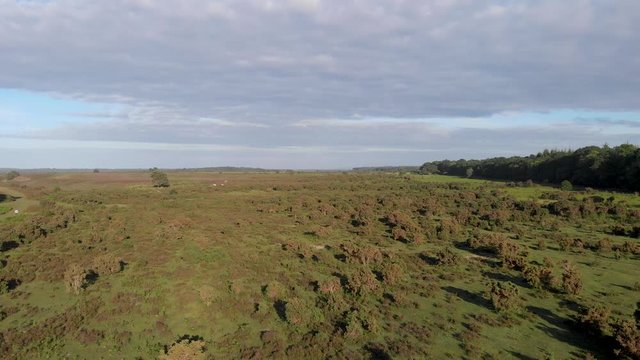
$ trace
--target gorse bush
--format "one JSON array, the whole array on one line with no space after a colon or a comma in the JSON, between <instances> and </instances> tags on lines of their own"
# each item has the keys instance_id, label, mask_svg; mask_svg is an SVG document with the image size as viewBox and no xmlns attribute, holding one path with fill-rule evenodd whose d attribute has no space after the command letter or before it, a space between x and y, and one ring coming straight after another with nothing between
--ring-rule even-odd
<instances>
[{"instance_id":1,"label":"gorse bush","mask_svg":"<svg viewBox=\"0 0 640 360\"><path fill-rule=\"evenodd\" d=\"M293 325L300 326L306 326L315 324L323 321L322 313L319 310L315 305L299 297L293 297L284 302L285 317L287 322Z\"/></svg>"},{"instance_id":2,"label":"gorse bush","mask_svg":"<svg viewBox=\"0 0 640 360\"><path fill-rule=\"evenodd\" d=\"M391 229L391 234L394 240L395 240L407 243L421 243L424 239L420 228L412 218L401 212L397 211L391 213L385 217L385 221Z\"/></svg>"},{"instance_id":3,"label":"gorse bush","mask_svg":"<svg viewBox=\"0 0 640 360\"><path fill-rule=\"evenodd\" d=\"M509 282L509 283L493 281L490 285L489 294L489 299L490 299L494 309L499 312L509 312L518 309L520 306L519 290L515 285Z\"/></svg>"},{"instance_id":4,"label":"gorse bush","mask_svg":"<svg viewBox=\"0 0 640 360\"><path fill-rule=\"evenodd\" d=\"M378 247L366 246L358 246L354 244L347 243L341 245L340 248L347 254L347 258L350 262L362 264L364 265L377 264L381 263L383 259L383 255L381 251Z\"/></svg>"},{"instance_id":5,"label":"gorse bush","mask_svg":"<svg viewBox=\"0 0 640 360\"><path fill-rule=\"evenodd\" d=\"M593 307L586 310L586 312L579 317L579 321L581 325L585 326L585 329L595 335L602 336L608 335L611 330L610 323L609 325L611 313L610 309L603 307Z\"/></svg>"},{"instance_id":6,"label":"gorse bush","mask_svg":"<svg viewBox=\"0 0 640 360\"><path fill-rule=\"evenodd\" d=\"M456 265L460 263L460 256L454 252L451 248L447 247L447 248L440 250L436 252L436 262L441 265L450 265L448 266Z\"/></svg>"},{"instance_id":7,"label":"gorse bush","mask_svg":"<svg viewBox=\"0 0 640 360\"><path fill-rule=\"evenodd\" d=\"M101 275L105 275L117 273L123 270L124 262L121 258L116 256L112 254L106 254L98 256L94 259L93 264L93 270Z\"/></svg>"},{"instance_id":8,"label":"gorse bush","mask_svg":"<svg viewBox=\"0 0 640 360\"><path fill-rule=\"evenodd\" d=\"M73 293L78 294L93 282L97 276L97 275L93 270L85 268L77 264L72 264L65 273L64 277L66 285L68 291Z\"/></svg>"},{"instance_id":9,"label":"gorse bush","mask_svg":"<svg viewBox=\"0 0 640 360\"><path fill-rule=\"evenodd\" d=\"M598 252L605 254L606 253L610 253L612 250L612 243L610 239L606 238L598 240L597 248Z\"/></svg>"},{"instance_id":10,"label":"gorse bush","mask_svg":"<svg viewBox=\"0 0 640 360\"><path fill-rule=\"evenodd\" d=\"M205 351L205 342L201 340L188 338L177 341L168 347L168 348L162 351L158 358L160 360L206 360Z\"/></svg>"},{"instance_id":11,"label":"gorse bush","mask_svg":"<svg viewBox=\"0 0 640 360\"><path fill-rule=\"evenodd\" d=\"M333 277L326 280L320 281L318 285L318 289L321 293L326 294L331 294L340 292L342 290L342 286L340 280L340 279Z\"/></svg>"},{"instance_id":12,"label":"gorse bush","mask_svg":"<svg viewBox=\"0 0 640 360\"><path fill-rule=\"evenodd\" d=\"M619 353L626 355L633 359L637 359L640 358L640 330L635 322L628 320L623 320L614 325L614 332L616 341L620 347Z\"/></svg>"},{"instance_id":13,"label":"gorse bush","mask_svg":"<svg viewBox=\"0 0 640 360\"><path fill-rule=\"evenodd\" d=\"M575 295L579 294L583 287L583 282L581 276L575 267L570 263L566 262L564 266L564 271L562 275L562 287L565 292L571 295Z\"/></svg>"},{"instance_id":14,"label":"gorse bush","mask_svg":"<svg viewBox=\"0 0 640 360\"><path fill-rule=\"evenodd\" d=\"M362 296L377 290L379 288L380 284L376 278L372 271L366 268L359 268L351 273L348 277L347 289L352 293L359 296Z\"/></svg>"},{"instance_id":15,"label":"gorse bush","mask_svg":"<svg viewBox=\"0 0 640 360\"><path fill-rule=\"evenodd\" d=\"M554 279L552 269L548 267L543 266L539 266L528 264L523 268L522 273L525 280L533 287L539 289L552 289L554 285Z\"/></svg>"},{"instance_id":16,"label":"gorse bush","mask_svg":"<svg viewBox=\"0 0 640 360\"><path fill-rule=\"evenodd\" d=\"M381 272L382 278L385 284L392 285L399 283L405 275L405 269L399 264L392 263L390 264L385 264L382 268Z\"/></svg>"}]
</instances>

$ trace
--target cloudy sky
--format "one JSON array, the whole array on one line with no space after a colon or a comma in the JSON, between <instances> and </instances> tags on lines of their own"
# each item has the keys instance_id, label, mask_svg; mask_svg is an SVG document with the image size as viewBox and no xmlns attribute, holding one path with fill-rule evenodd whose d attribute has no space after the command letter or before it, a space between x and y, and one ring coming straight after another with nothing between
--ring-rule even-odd
<instances>
[{"instance_id":1,"label":"cloudy sky","mask_svg":"<svg viewBox=\"0 0 640 360\"><path fill-rule=\"evenodd\" d=\"M276 168L348 168L356 166L414 164L445 158L473 158L534 153L545 148L574 148L586 145L640 143L640 0L209 0L0 0L0 167L191 167L231 165Z\"/></svg>"}]
</instances>

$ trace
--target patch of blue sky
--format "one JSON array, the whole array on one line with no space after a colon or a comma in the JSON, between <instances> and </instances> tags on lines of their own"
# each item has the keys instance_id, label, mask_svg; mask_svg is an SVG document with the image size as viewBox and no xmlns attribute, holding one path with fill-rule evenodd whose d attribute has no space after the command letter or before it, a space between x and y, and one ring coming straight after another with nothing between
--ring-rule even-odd
<instances>
[{"instance_id":1,"label":"patch of blue sky","mask_svg":"<svg viewBox=\"0 0 640 360\"><path fill-rule=\"evenodd\" d=\"M547 111L516 111L502 112L483 117L443 117L413 118L367 117L359 116L349 119L328 119L304 120L297 123L298 126L318 125L337 126L370 126L395 124L420 123L435 125L441 128L453 130L462 128L495 129L530 127L534 128L555 127L565 125L601 126L606 131L615 131L621 128L640 127L640 113L636 112L584 110L580 109L560 109Z\"/></svg>"},{"instance_id":2,"label":"patch of blue sky","mask_svg":"<svg viewBox=\"0 0 640 360\"><path fill-rule=\"evenodd\" d=\"M481 118L468 118L440 119L441 126L479 128L487 129L496 128L533 127L539 128L542 127L549 127L567 124L590 125L597 123L605 125L615 125L616 122L628 122L628 124L636 123L640 126L640 113L634 112L619 112L575 109L560 109L542 112L533 111L509 112L504 112Z\"/></svg>"},{"instance_id":3,"label":"patch of blue sky","mask_svg":"<svg viewBox=\"0 0 640 360\"><path fill-rule=\"evenodd\" d=\"M98 114L116 114L123 111L124 106L116 104L94 103L53 94L11 89L0 89L0 132L6 136L9 132L14 134L39 129L55 128L62 125L86 122L94 122Z\"/></svg>"}]
</instances>

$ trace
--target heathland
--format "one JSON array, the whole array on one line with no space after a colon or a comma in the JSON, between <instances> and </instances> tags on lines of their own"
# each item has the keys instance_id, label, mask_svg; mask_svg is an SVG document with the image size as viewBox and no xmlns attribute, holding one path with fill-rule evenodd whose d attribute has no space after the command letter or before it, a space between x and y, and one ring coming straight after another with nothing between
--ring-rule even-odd
<instances>
[{"instance_id":1,"label":"heathland","mask_svg":"<svg viewBox=\"0 0 640 360\"><path fill-rule=\"evenodd\" d=\"M530 182L517 184L435 175L388 173L271 173L169 172L167 186L153 187L148 173L95 173L25 174L0 183L0 358L139 359L260 359L265 358L398 359L447 358L492 359L638 358L640 351L639 313L640 287L640 196L579 188L569 191Z\"/></svg>"}]
</instances>

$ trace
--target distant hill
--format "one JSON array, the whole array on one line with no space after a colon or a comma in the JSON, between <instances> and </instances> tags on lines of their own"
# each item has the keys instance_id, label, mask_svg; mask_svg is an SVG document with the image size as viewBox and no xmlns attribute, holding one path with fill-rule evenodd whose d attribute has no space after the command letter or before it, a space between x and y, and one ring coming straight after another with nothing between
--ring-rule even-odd
<instances>
[{"instance_id":1,"label":"distant hill","mask_svg":"<svg viewBox=\"0 0 640 360\"><path fill-rule=\"evenodd\" d=\"M260 172L279 171L277 170L271 170L259 168L222 166L224 167L187 168L177 169L159 169L168 172L183 171L191 171L214 172ZM54 173L58 172L69 173L79 173L94 172L96 169L70 169L48 168L23 169L9 168L0 168L0 173L6 173L12 170L17 170L22 173ZM106 169L98 168L99 172L145 172L150 169Z\"/></svg>"}]
</instances>

